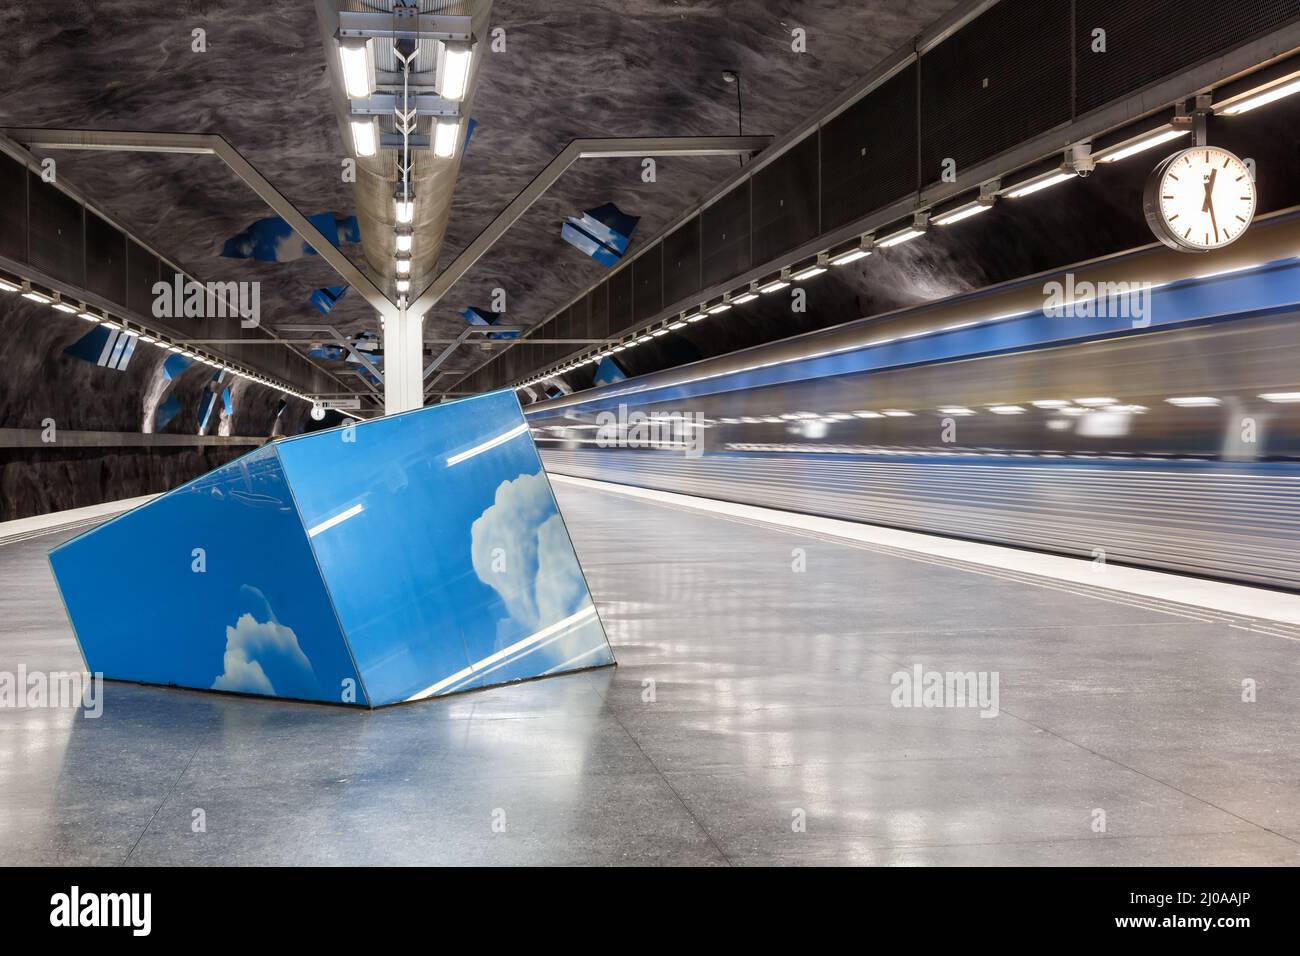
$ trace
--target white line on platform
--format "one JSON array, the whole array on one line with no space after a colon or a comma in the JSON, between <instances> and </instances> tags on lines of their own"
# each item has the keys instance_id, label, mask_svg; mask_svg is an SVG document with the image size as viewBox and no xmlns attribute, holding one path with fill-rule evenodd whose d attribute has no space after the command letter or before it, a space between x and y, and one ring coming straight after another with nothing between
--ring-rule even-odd
<instances>
[{"instance_id":1,"label":"white line on platform","mask_svg":"<svg viewBox=\"0 0 1300 956\"><path fill-rule=\"evenodd\" d=\"M89 506L0 522L0 544L6 544L94 522L101 519L105 520L151 501L156 495L147 495Z\"/></svg>"},{"instance_id":2,"label":"white line on platform","mask_svg":"<svg viewBox=\"0 0 1300 956\"><path fill-rule=\"evenodd\" d=\"M1099 572L1093 561L990 544L955 539L706 498L558 474L548 473L550 481L588 488L792 530L823 535L959 561L1220 612L1300 625L1300 596L1264 589L1110 564Z\"/></svg>"}]
</instances>

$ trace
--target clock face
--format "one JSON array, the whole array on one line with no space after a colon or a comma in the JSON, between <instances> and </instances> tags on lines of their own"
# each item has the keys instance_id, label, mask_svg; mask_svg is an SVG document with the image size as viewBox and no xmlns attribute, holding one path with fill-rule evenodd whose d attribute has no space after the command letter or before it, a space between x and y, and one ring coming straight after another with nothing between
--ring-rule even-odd
<instances>
[{"instance_id":1,"label":"clock face","mask_svg":"<svg viewBox=\"0 0 1300 956\"><path fill-rule=\"evenodd\" d=\"M1255 182L1244 163L1232 153L1220 148L1206 146L1185 149L1166 159L1153 172L1146 188L1144 203L1147 219L1158 238L1174 248L1184 251L1204 252L1226 246L1241 236L1253 220L1256 204Z\"/></svg>"}]
</instances>

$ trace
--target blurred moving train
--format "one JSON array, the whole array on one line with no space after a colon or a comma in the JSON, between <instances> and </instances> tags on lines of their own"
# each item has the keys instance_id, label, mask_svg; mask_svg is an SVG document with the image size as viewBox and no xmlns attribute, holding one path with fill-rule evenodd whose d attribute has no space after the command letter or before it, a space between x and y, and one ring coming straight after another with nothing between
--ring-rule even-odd
<instances>
[{"instance_id":1,"label":"blurred moving train","mask_svg":"<svg viewBox=\"0 0 1300 956\"><path fill-rule=\"evenodd\" d=\"M1264 217L1238 242L1213 254L1192 256L1153 246L913 309L878 316L528 406L526 412L549 472L907 529L1138 565L1290 589L1300 588L1300 210Z\"/></svg>"}]
</instances>

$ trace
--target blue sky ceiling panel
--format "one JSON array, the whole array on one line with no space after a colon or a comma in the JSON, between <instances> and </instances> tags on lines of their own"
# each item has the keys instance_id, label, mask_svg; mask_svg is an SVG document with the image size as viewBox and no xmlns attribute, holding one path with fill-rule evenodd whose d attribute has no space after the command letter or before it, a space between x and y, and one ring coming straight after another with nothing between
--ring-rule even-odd
<instances>
[{"instance_id":1,"label":"blue sky ceiling panel","mask_svg":"<svg viewBox=\"0 0 1300 956\"><path fill-rule=\"evenodd\" d=\"M613 655L514 393L497 392L269 444L55 548L49 558L88 668L112 679L373 707L613 663Z\"/></svg>"},{"instance_id":2,"label":"blue sky ceiling panel","mask_svg":"<svg viewBox=\"0 0 1300 956\"><path fill-rule=\"evenodd\" d=\"M600 360L595 371L594 384L598 386L612 384L626 380L627 374L613 356L606 356Z\"/></svg>"},{"instance_id":3,"label":"blue sky ceiling panel","mask_svg":"<svg viewBox=\"0 0 1300 956\"><path fill-rule=\"evenodd\" d=\"M499 324L504 316L500 313L496 313L489 310L474 306L469 306L462 310L461 314L468 324L478 326L494 326ZM489 333L487 337L491 339L511 339L519 337L519 331L507 331L498 333Z\"/></svg>"},{"instance_id":4,"label":"blue sky ceiling panel","mask_svg":"<svg viewBox=\"0 0 1300 956\"><path fill-rule=\"evenodd\" d=\"M182 406L176 395L169 395L164 402L160 402L155 412L154 423L154 431L161 433L166 427L182 411Z\"/></svg>"},{"instance_id":5,"label":"blue sky ceiling panel","mask_svg":"<svg viewBox=\"0 0 1300 956\"><path fill-rule=\"evenodd\" d=\"M579 217L568 217L561 230L561 238L608 268L618 262L628 247L632 233L640 218L624 214L614 203L606 203L593 209L584 211Z\"/></svg>"},{"instance_id":6,"label":"blue sky ceiling panel","mask_svg":"<svg viewBox=\"0 0 1300 956\"><path fill-rule=\"evenodd\" d=\"M337 303L341 300L348 290L349 286L338 286L313 289L310 299L313 306L324 315L328 315Z\"/></svg>"},{"instance_id":7,"label":"blue sky ceiling panel","mask_svg":"<svg viewBox=\"0 0 1300 956\"><path fill-rule=\"evenodd\" d=\"M311 255L316 255L316 251L295 232L289 224L279 217L269 217L255 221L245 230L226 240L221 253L223 257L271 262L289 262ZM307 218L337 249L342 242L355 243L361 241L357 216L344 217L334 212L323 212Z\"/></svg>"},{"instance_id":8,"label":"blue sky ceiling panel","mask_svg":"<svg viewBox=\"0 0 1300 956\"><path fill-rule=\"evenodd\" d=\"M167 380L173 380L177 378L188 368L194 363L194 360L178 353L172 353L164 360L163 367L163 373Z\"/></svg>"},{"instance_id":9,"label":"blue sky ceiling panel","mask_svg":"<svg viewBox=\"0 0 1300 956\"><path fill-rule=\"evenodd\" d=\"M119 372L126 370L136 348L136 336L98 324L74 344L64 349L66 355Z\"/></svg>"}]
</instances>

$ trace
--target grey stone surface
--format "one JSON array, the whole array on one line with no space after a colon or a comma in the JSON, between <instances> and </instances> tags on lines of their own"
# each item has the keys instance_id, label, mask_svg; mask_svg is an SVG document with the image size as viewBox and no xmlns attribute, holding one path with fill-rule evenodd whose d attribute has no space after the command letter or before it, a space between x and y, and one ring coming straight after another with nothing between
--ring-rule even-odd
<instances>
[{"instance_id":1,"label":"grey stone surface","mask_svg":"<svg viewBox=\"0 0 1300 956\"><path fill-rule=\"evenodd\" d=\"M104 716L90 721L73 711L0 709L0 863L187 864L1173 865L1300 864L1300 768L1294 752L1299 647L1285 639L760 528L572 486L556 492L620 666L372 712L119 684L107 685ZM0 548L0 668L74 669L81 663L44 558L59 535ZM1001 713L988 719L972 708L901 708L891 705L891 674L919 663L929 670L998 671ZM1243 676L1259 681L1258 702L1240 701ZM807 549L807 571L791 570L795 547ZM1107 814L1104 833L1092 828L1098 808Z\"/></svg>"}]
</instances>

